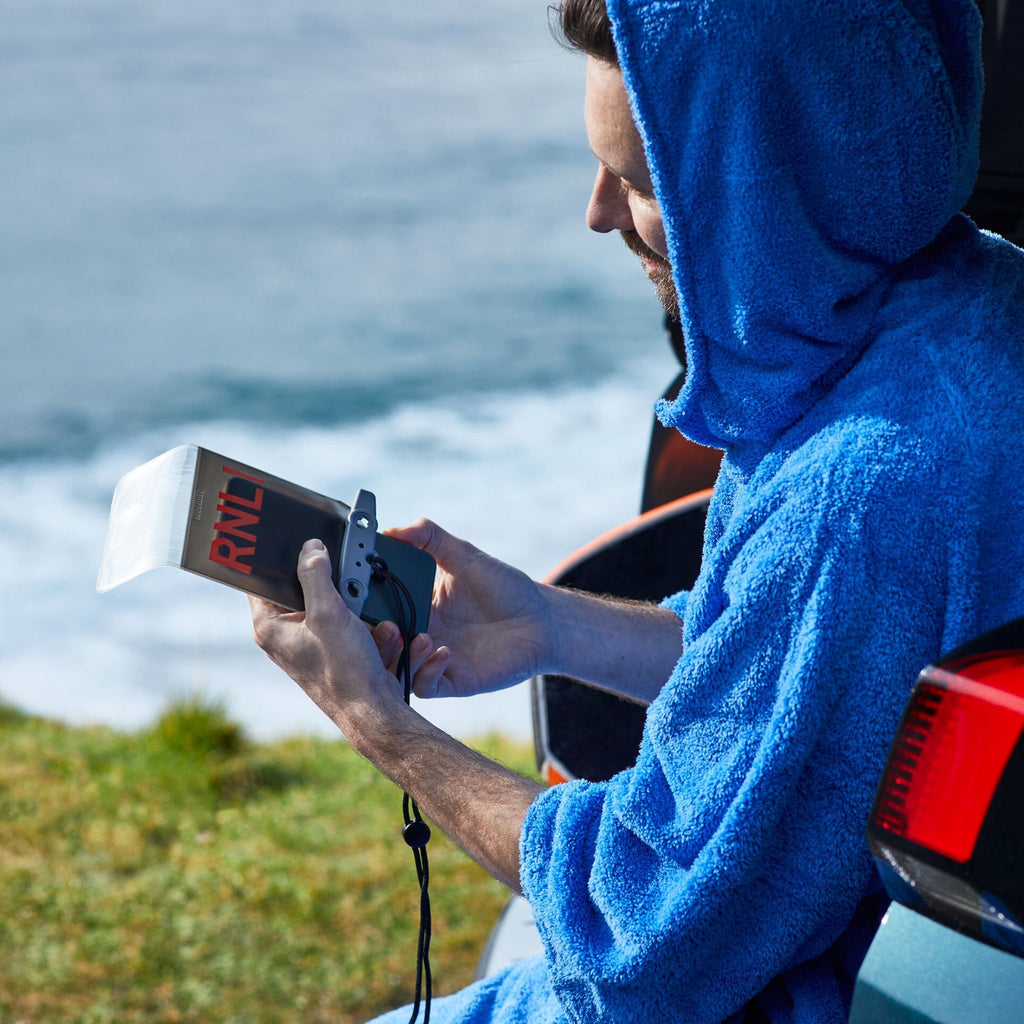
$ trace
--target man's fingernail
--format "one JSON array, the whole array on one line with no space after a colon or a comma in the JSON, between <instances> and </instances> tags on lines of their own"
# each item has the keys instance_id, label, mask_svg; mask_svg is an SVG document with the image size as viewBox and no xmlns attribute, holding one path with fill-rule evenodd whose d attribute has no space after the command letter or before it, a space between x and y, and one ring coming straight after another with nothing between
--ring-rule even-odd
<instances>
[{"instance_id":1,"label":"man's fingernail","mask_svg":"<svg viewBox=\"0 0 1024 1024\"><path fill-rule=\"evenodd\" d=\"M309 539L304 544L302 548L302 553L306 554L321 550L325 550L325 545L318 539Z\"/></svg>"}]
</instances>

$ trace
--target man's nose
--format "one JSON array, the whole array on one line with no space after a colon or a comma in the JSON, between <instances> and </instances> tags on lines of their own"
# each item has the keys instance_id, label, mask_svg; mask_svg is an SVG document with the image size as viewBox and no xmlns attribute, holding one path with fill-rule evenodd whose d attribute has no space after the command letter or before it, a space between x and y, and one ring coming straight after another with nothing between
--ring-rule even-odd
<instances>
[{"instance_id":1,"label":"man's nose","mask_svg":"<svg viewBox=\"0 0 1024 1024\"><path fill-rule=\"evenodd\" d=\"M588 227L595 232L605 233L617 230L632 230L634 226L627 196L618 177L603 166L599 166L587 210L586 216Z\"/></svg>"}]
</instances>

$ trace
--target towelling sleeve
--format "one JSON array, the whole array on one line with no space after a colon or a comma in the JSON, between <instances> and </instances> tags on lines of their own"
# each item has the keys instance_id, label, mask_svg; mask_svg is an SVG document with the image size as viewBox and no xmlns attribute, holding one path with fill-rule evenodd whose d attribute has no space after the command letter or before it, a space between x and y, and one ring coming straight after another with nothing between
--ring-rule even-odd
<instances>
[{"instance_id":1,"label":"towelling sleeve","mask_svg":"<svg viewBox=\"0 0 1024 1024\"><path fill-rule=\"evenodd\" d=\"M547 790L531 807L521 836L522 881L543 938L551 982L569 1017L577 1021L721 1023L780 976L787 994L770 1020L846 1021L843 999L824 952L844 930L875 879L863 835L871 798L898 718L917 672L945 643L958 554L946 525L942 497L922 502L922 487L933 471L882 440L869 476L849 477L841 459L784 473L760 487L730 488L722 482L721 532L706 549L705 568L686 606L684 655L649 714L637 765L606 783L573 782Z\"/></svg>"}]
</instances>

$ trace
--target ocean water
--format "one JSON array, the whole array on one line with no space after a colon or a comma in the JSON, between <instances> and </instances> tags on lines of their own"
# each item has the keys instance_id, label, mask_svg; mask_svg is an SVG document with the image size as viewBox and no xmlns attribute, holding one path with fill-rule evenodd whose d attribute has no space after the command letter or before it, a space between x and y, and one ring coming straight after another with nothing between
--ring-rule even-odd
<instances>
[{"instance_id":1,"label":"ocean water","mask_svg":"<svg viewBox=\"0 0 1024 1024\"><path fill-rule=\"evenodd\" d=\"M581 120L583 65L550 40L544 2L450 0L442 9L409 0L378 6L314 0L183 0L161 5L114 0L5 0L0 27L0 699L63 720L139 728L178 696L220 699L255 737L334 729L252 644L247 604L239 594L173 570L161 570L102 597L93 592L111 494L120 474L177 443L195 442L348 501L360 486L374 490L386 526L426 515L539 577L585 541L636 512L652 403L675 371L648 282L620 242L588 233L583 216L594 168ZM466 737L494 729L529 735L528 695L519 687L502 694L420 707L440 725Z\"/></svg>"}]
</instances>

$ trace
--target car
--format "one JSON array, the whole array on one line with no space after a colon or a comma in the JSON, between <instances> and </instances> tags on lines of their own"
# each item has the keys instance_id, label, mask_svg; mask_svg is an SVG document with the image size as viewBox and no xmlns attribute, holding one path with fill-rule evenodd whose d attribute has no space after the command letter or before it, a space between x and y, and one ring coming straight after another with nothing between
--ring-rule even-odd
<instances>
[{"instance_id":1,"label":"car","mask_svg":"<svg viewBox=\"0 0 1024 1024\"><path fill-rule=\"evenodd\" d=\"M980 637L922 670L896 734L867 826L867 840L892 903L858 974L849 1024L1018 1024L1024 1020L1024 617Z\"/></svg>"}]
</instances>

